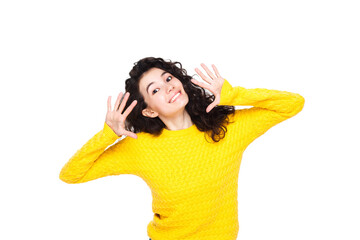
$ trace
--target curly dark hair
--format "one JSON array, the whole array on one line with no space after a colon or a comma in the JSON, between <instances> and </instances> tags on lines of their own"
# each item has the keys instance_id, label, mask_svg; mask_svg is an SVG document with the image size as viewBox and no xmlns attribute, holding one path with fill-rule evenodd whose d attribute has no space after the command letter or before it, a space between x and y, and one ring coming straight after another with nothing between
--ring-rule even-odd
<instances>
[{"instance_id":1,"label":"curly dark hair","mask_svg":"<svg viewBox=\"0 0 360 240\"><path fill-rule=\"evenodd\" d=\"M215 107L208 113L206 113L206 107L214 101L215 96L207 92L201 87L196 85L191 82L192 77L187 74L186 70L182 68L182 64L179 62L166 61L162 58L146 57L134 63L134 66L129 73L130 77L125 82L125 91L131 93L124 109L127 109L133 100L137 100L137 103L126 119L126 129L135 133L142 132L146 132L158 136L166 126L159 117L152 118L144 116L141 111L147 107L147 106L139 89L139 82L145 72L154 67L161 69L168 72L180 80L183 85L183 87L189 98L189 102L185 107L185 109L190 116L193 123L195 124L199 131L205 132L211 137L214 142L218 142L224 137L227 130L226 126L229 122L228 114L234 114L235 110L234 106L219 105Z\"/></svg>"}]
</instances>

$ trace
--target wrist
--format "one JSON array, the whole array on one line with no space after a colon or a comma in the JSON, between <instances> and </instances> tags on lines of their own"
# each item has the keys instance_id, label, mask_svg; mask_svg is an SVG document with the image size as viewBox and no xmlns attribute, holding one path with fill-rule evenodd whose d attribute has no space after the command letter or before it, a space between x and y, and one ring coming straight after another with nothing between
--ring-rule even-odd
<instances>
[{"instance_id":1,"label":"wrist","mask_svg":"<svg viewBox=\"0 0 360 240\"><path fill-rule=\"evenodd\" d=\"M104 123L104 127L103 131L105 135L112 137L121 137L121 134L119 134L114 130L112 125L106 122Z\"/></svg>"}]
</instances>

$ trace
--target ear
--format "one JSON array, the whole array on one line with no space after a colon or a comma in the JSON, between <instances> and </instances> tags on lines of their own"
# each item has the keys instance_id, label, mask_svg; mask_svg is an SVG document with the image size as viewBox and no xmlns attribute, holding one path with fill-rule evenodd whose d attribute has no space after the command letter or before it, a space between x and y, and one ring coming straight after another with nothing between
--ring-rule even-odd
<instances>
[{"instance_id":1,"label":"ear","mask_svg":"<svg viewBox=\"0 0 360 240\"><path fill-rule=\"evenodd\" d=\"M150 109L146 108L147 109L143 109L142 112L143 116L147 117L154 118L158 116L158 113Z\"/></svg>"}]
</instances>

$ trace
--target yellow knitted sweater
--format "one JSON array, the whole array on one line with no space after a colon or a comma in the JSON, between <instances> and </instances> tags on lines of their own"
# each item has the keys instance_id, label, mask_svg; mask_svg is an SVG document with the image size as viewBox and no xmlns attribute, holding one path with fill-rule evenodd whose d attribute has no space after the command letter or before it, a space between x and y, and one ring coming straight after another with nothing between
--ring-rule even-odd
<instances>
[{"instance_id":1,"label":"yellow knitted sweater","mask_svg":"<svg viewBox=\"0 0 360 240\"><path fill-rule=\"evenodd\" d=\"M152 208L154 215L153 220L148 224L147 231L152 240L193 240L236 240L239 231L237 194L238 186L238 175L243 152L250 143L273 126L295 115L302 110L305 100L300 94L276 90L270 90L262 88L248 89L241 87L232 87L226 79L221 92L220 105L247 106L254 106L251 108L236 110L234 115L230 115L230 119L233 123L228 123L225 138L215 143L194 125L186 129L173 131L164 129L159 138L147 133L137 133L138 139L127 137L113 144L119 138L106 123L101 131L94 136L66 163L60 174L60 179L67 183L82 183L110 175L133 174L142 178L151 189L153 199Z\"/></svg>"}]
</instances>

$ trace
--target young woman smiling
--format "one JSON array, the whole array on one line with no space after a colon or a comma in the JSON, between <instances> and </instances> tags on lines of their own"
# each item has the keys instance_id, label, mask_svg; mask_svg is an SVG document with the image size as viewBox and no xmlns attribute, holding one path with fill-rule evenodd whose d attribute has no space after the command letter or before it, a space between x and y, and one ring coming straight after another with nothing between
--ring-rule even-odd
<instances>
[{"instance_id":1,"label":"young woman smiling","mask_svg":"<svg viewBox=\"0 0 360 240\"><path fill-rule=\"evenodd\" d=\"M161 58L147 57L136 62L125 83L126 94L119 93L113 109L111 105L111 97L108 98L106 119L102 130L93 137L66 163L60 174L60 179L67 183L82 183L110 175L133 174L142 178L150 188L153 199L152 207L154 217L147 227L147 233L152 240L200 239L213 240L235 240L238 234L237 181L242 155L249 144L273 126L294 116L302 110L305 100L300 94L283 91L260 88L248 89L241 87L232 87L230 83L222 77L216 67L212 65L214 74L205 64L201 64L208 76L196 68L195 70L205 82L200 82L187 75L186 71L179 62L166 61ZM234 106L250 106L254 106L247 109L235 110ZM124 137L114 144L117 139Z\"/></svg>"}]
</instances>

